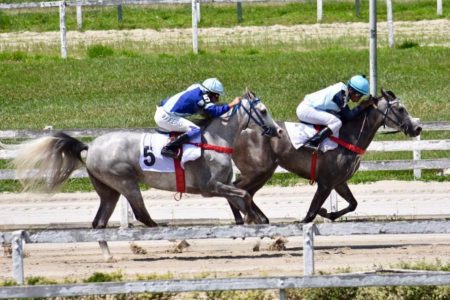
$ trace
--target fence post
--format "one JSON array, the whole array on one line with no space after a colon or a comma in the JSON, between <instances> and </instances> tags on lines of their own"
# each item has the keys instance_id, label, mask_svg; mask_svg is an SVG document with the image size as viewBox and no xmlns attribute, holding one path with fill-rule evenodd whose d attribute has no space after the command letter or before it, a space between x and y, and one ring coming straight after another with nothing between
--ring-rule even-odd
<instances>
[{"instance_id":1,"label":"fence post","mask_svg":"<svg viewBox=\"0 0 450 300\"><path fill-rule=\"evenodd\" d=\"M387 17L388 37L388 43L390 48L393 48L394 46L394 30L393 15L392 0L386 0L387 13Z\"/></svg>"},{"instance_id":2,"label":"fence post","mask_svg":"<svg viewBox=\"0 0 450 300\"><path fill-rule=\"evenodd\" d=\"M304 269L304 275L306 276L310 276L314 274L314 230L315 226L314 223L303 224L303 247Z\"/></svg>"},{"instance_id":3,"label":"fence post","mask_svg":"<svg viewBox=\"0 0 450 300\"><path fill-rule=\"evenodd\" d=\"M322 20L322 12L323 4L322 0L317 0L317 21L319 24Z\"/></svg>"},{"instance_id":4,"label":"fence post","mask_svg":"<svg viewBox=\"0 0 450 300\"><path fill-rule=\"evenodd\" d=\"M243 22L242 11L242 2L239 1L236 3L237 7L236 5L237 13L237 19L238 23L239 23Z\"/></svg>"},{"instance_id":5,"label":"fence post","mask_svg":"<svg viewBox=\"0 0 450 300\"><path fill-rule=\"evenodd\" d=\"M61 46L61 57L64 59L68 58L67 57L67 49L66 30L65 11L66 3L65 1L61 1L60 4L60 26Z\"/></svg>"},{"instance_id":6,"label":"fence post","mask_svg":"<svg viewBox=\"0 0 450 300\"><path fill-rule=\"evenodd\" d=\"M118 16L118 23L121 24L123 20L123 5L121 0L117 6Z\"/></svg>"},{"instance_id":7,"label":"fence post","mask_svg":"<svg viewBox=\"0 0 450 300\"><path fill-rule=\"evenodd\" d=\"M437 0L437 14L438 16L442 16L443 12L443 1L441 0Z\"/></svg>"},{"instance_id":8,"label":"fence post","mask_svg":"<svg viewBox=\"0 0 450 300\"><path fill-rule=\"evenodd\" d=\"M413 161L420 161L421 159L421 151L414 148L413 151ZM420 179L421 177L421 169L419 168L414 168L414 178L416 179ZM420 135L416 137L413 139L419 142L421 138Z\"/></svg>"},{"instance_id":9,"label":"fence post","mask_svg":"<svg viewBox=\"0 0 450 300\"><path fill-rule=\"evenodd\" d=\"M370 36L369 43L369 53L370 59L369 57L370 85L370 94L375 97L377 93L377 0L369 0L369 21L370 27L369 38Z\"/></svg>"},{"instance_id":10,"label":"fence post","mask_svg":"<svg viewBox=\"0 0 450 300\"><path fill-rule=\"evenodd\" d=\"M198 2L196 3L197 17L197 25L201 20L200 6L200 2Z\"/></svg>"},{"instance_id":11,"label":"fence post","mask_svg":"<svg viewBox=\"0 0 450 300\"><path fill-rule=\"evenodd\" d=\"M359 17L360 17L360 0L355 0L355 4L356 16Z\"/></svg>"},{"instance_id":12,"label":"fence post","mask_svg":"<svg viewBox=\"0 0 450 300\"><path fill-rule=\"evenodd\" d=\"M24 242L23 238L24 234L24 231L20 230L18 231L13 232L12 237L12 253L13 273L13 277L17 283L21 285L24 284L24 271L23 262L24 252L23 248Z\"/></svg>"},{"instance_id":13,"label":"fence post","mask_svg":"<svg viewBox=\"0 0 450 300\"><path fill-rule=\"evenodd\" d=\"M333 189L330 194L328 198L330 203L330 212L334 212L338 211L338 196L335 190Z\"/></svg>"},{"instance_id":14,"label":"fence post","mask_svg":"<svg viewBox=\"0 0 450 300\"><path fill-rule=\"evenodd\" d=\"M78 31L82 31L82 6L81 2L77 2L76 7L77 29Z\"/></svg>"},{"instance_id":15,"label":"fence post","mask_svg":"<svg viewBox=\"0 0 450 300\"><path fill-rule=\"evenodd\" d=\"M127 199L122 195L121 195L119 199L121 208L120 213L120 228L129 228L129 225L132 220L134 220L134 215L130 208L130 206Z\"/></svg>"},{"instance_id":16,"label":"fence post","mask_svg":"<svg viewBox=\"0 0 450 300\"><path fill-rule=\"evenodd\" d=\"M285 289L280 289L279 292L279 299L281 300L285 300L286 298Z\"/></svg>"},{"instance_id":17,"label":"fence post","mask_svg":"<svg viewBox=\"0 0 450 300\"><path fill-rule=\"evenodd\" d=\"M192 40L193 52L196 54L198 54L198 28L197 13L197 9L196 0L192 0L192 6L191 4L192 14Z\"/></svg>"}]
</instances>

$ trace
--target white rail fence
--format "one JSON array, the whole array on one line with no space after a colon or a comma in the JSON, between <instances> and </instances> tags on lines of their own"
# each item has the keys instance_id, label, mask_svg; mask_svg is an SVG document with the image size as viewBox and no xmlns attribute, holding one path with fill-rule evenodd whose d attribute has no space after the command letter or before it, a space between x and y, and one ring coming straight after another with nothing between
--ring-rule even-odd
<instances>
[{"instance_id":1,"label":"white rail fence","mask_svg":"<svg viewBox=\"0 0 450 300\"><path fill-rule=\"evenodd\" d=\"M200 291L223 290L276 289L280 289L280 299L285 299L285 288L328 287L372 286L415 285L450 285L450 273L440 272L381 275L371 274L356 274L325 276L312 276L314 272L314 239L315 235L328 236L403 234L450 234L450 221L417 221L413 222L401 221L398 222L385 222L309 224L234 226L198 227L170 227L131 229L73 230L51 230L35 232L20 231L8 232L0 232L0 244L12 243L13 255L13 277L20 284L24 284L24 246L28 243L71 243L109 241L126 241L149 240L230 238L289 236L303 236L304 277L288 277L184 280L150 281L118 283L63 285L0 288L0 298L48 297L127 293Z\"/></svg>"},{"instance_id":2,"label":"white rail fence","mask_svg":"<svg viewBox=\"0 0 450 300\"><path fill-rule=\"evenodd\" d=\"M421 140L420 136L414 139L402 141L373 141L367 150L375 152L394 151L392 152L403 151L408 151L412 152L412 160L406 160L362 161L359 170L364 171L389 170L414 170L414 175L416 179L421 178L421 169L438 169L442 170L450 168L450 158L432 159L422 159L421 151L441 151L450 150L450 140L443 139L441 140ZM63 131L74 137L95 137L109 132L123 130L138 132L148 132L149 128L140 128L138 129L85 129L65 130ZM17 130L5 130L0 132L0 139L30 139L48 135L52 132L48 130L39 131ZM424 131L446 131L450 130L450 122L425 122L421 124ZM0 180L13 179L17 179L13 170L0 170ZM0 159L10 159L14 158L16 154L15 150L0 150ZM77 171L72 176L77 178L88 176L85 171ZM276 171L278 173L288 172L279 166ZM379 132L387 131L382 129ZM235 169L237 173L240 171Z\"/></svg>"},{"instance_id":3,"label":"white rail fence","mask_svg":"<svg viewBox=\"0 0 450 300\"><path fill-rule=\"evenodd\" d=\"M194 53L198 54L198 25L200 21L200 3L237 3L237 18L240 23L242 20L242 2L301 2L304 0L112 0L104 1L100 0L96 1L82 0L84 1L60 1L14 3L10 4L0 3L0 10L4 10L29 8L46 8L59 7L60 18L61 54L61 58L67 58L67 46L68 42L66 36L66 6L76 6L76 11L77 29L82 31L82 6L117 6L118 14L118 22L121 23L123 16L123 5L140 5L163 4L186 4L191 3L192 25L192 44ZM393 5L391 0L386 0L388 31L388 39L390 47L394 47ZM320 23L323 17L323 0L317 0L317 22ZM442 0L437 0L437 15L442 17L443 11ZM355 5L356 15L360 16L360 0L355 0Z\"/></svg>"}]
</instances>

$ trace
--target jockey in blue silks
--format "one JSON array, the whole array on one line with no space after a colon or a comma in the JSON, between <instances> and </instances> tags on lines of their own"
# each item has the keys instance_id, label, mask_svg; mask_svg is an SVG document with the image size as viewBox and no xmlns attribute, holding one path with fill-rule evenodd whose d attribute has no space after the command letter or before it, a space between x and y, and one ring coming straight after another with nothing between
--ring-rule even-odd
<instances>
[{"instance_id":1,"label":"jockey in blue silks","mask_svg":"<svg viewBox=\"0 0 450 300\"><path fill-rule=\"evenodd\" d=\"M369 81L362 75L357 75L352 77L346 84L340 82L318 91L305 96L303 101L298 106L296 112L298 118L302 121L314 124L325 125L326 127L309 139L305 146L317 150L320 144L323 140L331 135L338 137L340 128L342 127L342 123L341 119L346 120L350 120L356 118L361 112L374 103L371 97L353 109L350 109L348 105L349 99L353 102L358 102L365 95L369 95Z\"/></svg>"},{"instance_id":2,"label":"jockey in blue silks","mask_svg":"<svg viewBox=\"0 0 450 300\"><path fill-rule=\"evenodd\" d=\"M179 146L180 146L199 134L200 130L199 126L185 118L201 112L213 117L218 117L227 112L233 107L240 103L240 98L236 97L230 104L216 104L219 100L220 96L224 94L224 88L221 82L216 78L210 78L201 83L197 83L192 85L185 90L170 97L163 100L156 110L154 118L157 125L162 129L171 132L184 132L172 140L161 149L161 154L173 158L179 157Z\"/></svg>"}]
</instances>

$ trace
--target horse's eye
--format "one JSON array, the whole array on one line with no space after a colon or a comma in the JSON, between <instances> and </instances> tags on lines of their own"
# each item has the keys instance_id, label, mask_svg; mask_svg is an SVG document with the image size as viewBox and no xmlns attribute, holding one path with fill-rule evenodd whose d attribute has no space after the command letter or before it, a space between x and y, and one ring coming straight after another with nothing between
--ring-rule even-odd
<instances>
[{"instance_id":1,"label":"horse's eye","mask_svg":"<svg viewBox=\"0 0 450 300\"><path fill-rule=\"evenodd\" d=\"M265 108L260 111L262 115L265 115L263 116L267 115L267 109Z\"/></svg>"},{"instance_id":2,"label":"horse's eye","mask_svg":"<svg viewBox=\"0 0 450 300\"><path fill-rule=\"evenodd\" d=\"M398 109L399 113L403 114L405 112L405 108L401 107Z\"/></svg>"}]
</instances>

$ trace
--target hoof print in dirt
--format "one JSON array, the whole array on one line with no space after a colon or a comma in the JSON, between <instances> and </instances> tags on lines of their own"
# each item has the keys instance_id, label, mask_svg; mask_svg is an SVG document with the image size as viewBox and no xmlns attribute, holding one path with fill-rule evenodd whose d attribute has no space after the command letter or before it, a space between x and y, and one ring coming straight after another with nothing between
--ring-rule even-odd
<instances>
[{"instance_id":1,"label":"hoof print in dirt","mask_svg":"<svg viewBox=\"0 0 450 300\"><path fill-rule=\"evenodd\" d=\"M284 237L281 236L273 238L276 240L269 246L269 250L272 251L281 251L286 250L286 244L288 243L288 239Z\"/></svg>"},{"instance_id":2,"label":"hoof print in dirt","mask_svg":"<svg viewBox=\"0 0 450 300\"><path fill-rule=\"evenodd\" d=\"M182 253L184 250L185 249L189 247L191 245L185 240L183 240L177 244L173 251L175 253Z\"/></svg>"},{"instance_id":3,"label":"hoof print in dirt","mask_svg":"<svg viewBox=\"0 0 450 300\"><path fill-rule=\"evenodd\" d=\"M131 244L130 242L130 248L132 252L132 253L140 255L144 255L148 253L147 252L145 249L138 245L132 242Z\"/></svg>"}]
</instances>

